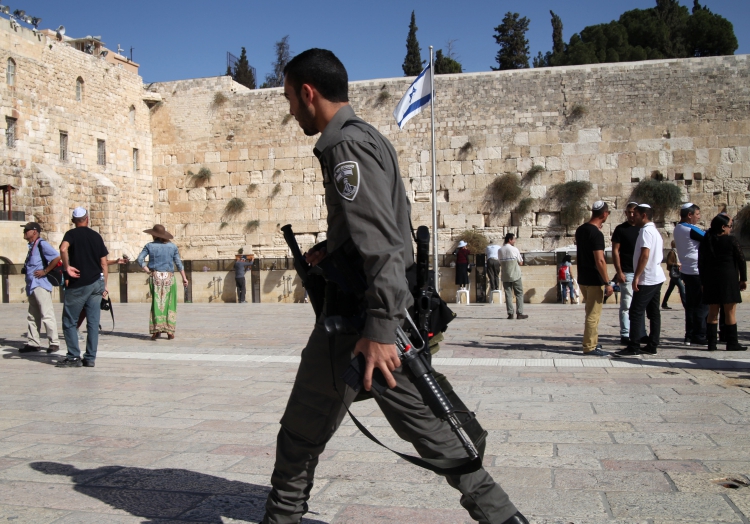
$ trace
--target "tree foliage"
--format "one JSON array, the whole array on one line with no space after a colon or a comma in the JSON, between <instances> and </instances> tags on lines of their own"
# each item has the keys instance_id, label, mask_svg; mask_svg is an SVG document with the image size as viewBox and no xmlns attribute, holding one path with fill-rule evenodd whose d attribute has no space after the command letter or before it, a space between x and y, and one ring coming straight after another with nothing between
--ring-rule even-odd
<instances>
[{"instance_id":1,"label":"tree foliage","mask_svg":"<svg viewBox=\"0 0 750 524\"><path fill-rule=\"evenodd\" d=\"M423 68L425 62L421 58L421 49L418 42L416 34L418 29L415 19L415 12L412 11L406 43L407 52L402 66L405 76L416 76L420 74Z\"/></svg>"},{"instance_id":2,"label":"tree foliage","mask_svg":"<svg viewBox=\"0 0 750 524\"><path fill-rule=\"evenodd\" d=\"M635 9L623 13L618 20L586 27L579 33L572 35L567 45L562 42L562 21L552 11L553 41L553 50L543 55L541 51L534 60L534 67L540 67L677 58L729 55L734 53L738 45L731 22L700 5L699 0L694 0L692 13L676 0L656 0L655 7L647 9Z\"/></svg>"},{"instance_id":3,"label":"tree foliage","mask_svg":"<svg viewBox=\"0 0 750 524\"><path fill-rule=\"evenodd\" d=\"M227 75L231 76L237 82L251 89L256 89L256 81L255 76L247 58L246 48L242 46L240 56L233 70L228 65Z\"/></svg>"},{"instance_id":4,"label":"tree foliage","mask_svg":"<svg viewBox=\"0 0 750 524\"><path fill-rule=\"evenodd\" d=\"M517 13L506 12L501 24L494 28L495 32L494 39L501 49L497 52L496 60L498 67L492 67L492 70L498 70L521 69L529 67L529 42L526 36L529 26L530 21L527 17L522 17Z\"/></svg>"},{"instance_id":5,"label":"tree foliage","mask_svg":"<svg viewBox=\"0 0 750 524\"><path fill-rule=\"evenodd\" d=\"M279 41L275 43L275 48L276 60L272 63L273 71L274 72L266 74L265 81L260 88L283 87L284 81L284 76L283 71L285 66L291 59L291 54L288 40L290 35L286 35Z\"/></svg>"},{"instance_id":6,"label":"tree foliage","mask_svg":"<svg viewBox=\"0 0 750 524\"><path fill-rule=\"evenodd\" d=\"M462 73L462 66L459 62L448 56L443 55L442 50L437 50L434 62L435 74L445 74Z\"/></svg>"}]
</instances>

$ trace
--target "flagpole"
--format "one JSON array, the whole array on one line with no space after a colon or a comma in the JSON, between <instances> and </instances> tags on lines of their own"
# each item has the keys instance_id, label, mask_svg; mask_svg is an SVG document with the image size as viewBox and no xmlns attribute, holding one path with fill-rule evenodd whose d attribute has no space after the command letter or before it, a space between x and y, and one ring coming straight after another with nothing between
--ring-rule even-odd
<instances>
[{"instance_id":1,"label":"flagpole","mask_svg":"<svg viewBox=\"0 0 750 524\"><path fill-rule=\"evenodd\" d=\"M435 134L435 104L434 73L433 46L429 46L430 52L430 83L431 125L431 144L432 150L431 154L432 164L432 219L433 241L433 260L434 282L434 288L438 295L440 291L439 287L438 248L438 227L437 216L436 157Z\"/></svg>"}]
</instances>

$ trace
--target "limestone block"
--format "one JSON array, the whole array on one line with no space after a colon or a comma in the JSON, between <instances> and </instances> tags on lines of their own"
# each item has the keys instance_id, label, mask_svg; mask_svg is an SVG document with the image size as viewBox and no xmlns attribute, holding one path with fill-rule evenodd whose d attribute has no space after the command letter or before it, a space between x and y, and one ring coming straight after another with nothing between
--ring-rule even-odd
<instances>
[{"instance_id":1,"label":"limestone block","mask_svg":"<svg viewBox=\"0 0 750 524\"><path fill-rule=\"evenodd\" d=\"M614 169L618 167L618 155L612 154L600 154L596 156L596 167L599 169Z\"/></svg>"},{"instance_id":2,"label":"limestone block","mask_svg":"<svg viewBox=\"0 0 750 524\"><path fill-rule=\"evenodd\" d=\"M496 147L489 147L483 150L484 152L484 158L489 159L502 159L502 147L498 146Z\"/></svg>"},{"instance_id":3,"label":"limestone block","mask_svg":"<svg viewBox=\"0 0 750 524\"><path fill-rule=\"evenodd\" d=\"M469 140L469 136L455 136L450 138L450 148L453 149L459 149L463 147Z\"/></svg>"},{"instance_id":4,"label":"limestone block","mask_svg":"<svg viewBox=\"0 0 750 524\"><path fill-rule=\"evenodd\" d=\"M730 165L725 164L716 166L716 173L715 171L716 178L730 178L732 175L732 166Z\"/></svg>"},{"instance_id":5,"label":"limestone block","mask_svg":"<svg viewBox=\"0 0 750 524\"><path fill-rule=\"evenodd\" d=\"M560 158L555 156L549 156L545 158L546 168L549 171L557 171L562 169L562 163Z\"/></svg>"},{"instance_id":6,"label":"limestone block","mask_svg":"<svg viewBox=\"0 0 750 524\"><path fill-rule=\"evenodd\" d=\"M536 199L542 199L546 198L547 194L547 185L533 185L529 187L530 197Z\"/></svg>"},{"instance_id":7,"label":"limestone block","mask_svg":"<svg viewBox=\"0 0 750 524\"><path fill-rule=\"evenodd\" d=\"M631 178L639 181L645 179L646 175L646 169L643 167L633 167L631 170Z\"/></svg>"},{"instance_id":8,"label":"limestone block","mask_svg":"<svg viewBox=\"0 0 750 524\"><path fill-rule=\"evenodd\" d=\"M728 164L734 163L738 161L738 157L737 152L735 148L722 148L721 151L721 163Z\"/></svg>"},{"instance_id":9,"label":"limestone block","mask_svg":"<svg viewBox=\"0 0 750 524\"><path fill-rule=\"evenodd\" d=\"M534 132L529 132L528 141L529 145L539 145L548 143L547 140L547 133L544 131L536 131Z\"/></svg>"},{"instance_id":10,"label":"limestone block","mask_svg":"<svg viewBox=\"0 0 750 524\"><path fill-rule=\"evenodd\" d=\"M484 228L485 222L484 215L480 214L470 214L466 216L466 229L475 228Z\"/></svg>"},{"instance_id":11,"label":"limestone block","mask_svg":"<svg viewBox=\"0 0 750 524\"><path fill-rule=\"evenodd\" d=\"M195 188L191 189L187 192L189 201L204 201L207 199L207 195L206 188L202 187L198 187L200 188Z\"/></svg>"},{"instance_id":12,"label":"limestone block","mask_svg":"<svg viewBox=\"0 0 750 524\"><path fill-rule=\"evenodd\" d=\"M531 158L519 158L517 161L517 170L524 174L532 168L533 162Z\"/></svg>"},{"instance_id":13,"label":"limestone block","mask_svg":"<svg viewBox=\"0 0 750 524\"><path fill-rule=\"evenodd\" d=\"M536 225L539 226L549 227L550 226L556 226L560 224L560 212L540 212L536 214Z\"/></svg>"},{"instance_id":14,"label":"limestone block","mask_svg":"<svg viewBox=\"0 0 750 524\"><path fill-rule=\"evenodd\" d=\"M204 155L204 161L207 163L218 163L221 161L221 157L220 152L216 151L206 151Z\"/></svg>"},{"instance_id":15,"label":"limestone block","mask_svg":"<svg viewBox=\"0 0 750 524\"><path fill-rule=\"evenodd\" d=\"M594 128L590 129L582 129L578 131L578 143L584 143L601 142L601 128Z\"/></svg>"},{"instance_id":16,"label":"limestone block","mask_svg":"<svg viewBox=\"0 0 750 524\"><path fill-rule=\"evenodd\" d=\"M529 132L519 132L514 134L513 139L513 144L521 146L529 146Z\"/></svg>"},{"instance_id":17,"label":"limestone block","mask_svg":"<svg viewBox=\"0 0 750 524\"><path fill-rule=\"evenodd\" d=\"M517 235L519 239L524 238L528 239L532 237L533 229L534 228L530 225L528 226L519 226Z\"/></svg>"},{"instance_id":18,"label":"limestone block","mask_svg":"<svg viewBox=\"0 0 750 524\"><path fill-rule=\"evenodd\" d=\"M694 148L693 139L689 137L682 137L678 138L668 139L666 142L671 150L689 150Z\"/></svg>"},{"instance_id":19,"label":"limestone block","mask_svg":"<svg viewBox=\"0 0 750 524\"><path fill-rule=\"evenodd\" d=\"M673 163L673 154L669 151L662 150L658 152L659 157L658 164L660 166L667 166Z\"/></svg>"},{"instance_id":20,"label":"limestone block","mask_svg":"<svg viewBox=\"0 0 750 524\"><path fill-rule=\"evenodd\" d=\"M473 166L472 171L473 169L473 173L478 175L480 174L484 174L485 172L485 164L484 160L473 160L472 162Z\"/></svg>"},{"instance_id":21,"label":"limestone block","mask_svg":"<svg viewBox=\"0 0 750 524\"><path fill-rule=\"evenodd\" d=\"M248 149L244 148L239 150L238 159L239 160L248 160L249 156L248 155Z\"/></svg>"},{"instance_id":22,"label":"limestone block","mask_svg":"<svg viewBox=\"0 0 750 524\"><path fill-rule=\"evenodd\" d=\"M663 147L663 139L645 139L643 140L637 140L637 151L660 151Z\"/></svg>"},{"instance_id":23,"label":"limestone block","mask_svg":"<svg viewBox=\"0 0 750 524\"><path fill-rule=\"evenodd\" d=\"M589 170L568 170L565 174L565 181L588 181L590 178L589 174Z\"/></svg>"},{"instance_id":24,"label":"limestone block","mask_svg":"<svg viewBox=\"0 0 750 524\"><path fill-rule=\"evenodd\" d=\"M466 214L453 214L449 215L447 214L445 215L441 215L441 227L451 229L466 229Z\"/></svg>"}]
</instances>

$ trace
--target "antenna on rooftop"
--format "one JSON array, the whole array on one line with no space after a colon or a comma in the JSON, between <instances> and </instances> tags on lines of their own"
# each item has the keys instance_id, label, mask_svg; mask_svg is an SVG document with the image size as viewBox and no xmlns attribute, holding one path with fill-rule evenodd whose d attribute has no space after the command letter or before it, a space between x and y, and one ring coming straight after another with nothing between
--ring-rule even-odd
<instances>
[{"instance_id":1,"label":"antenna on rooftop","mask_svg":"<svg viewBox=\"0 0 750 524\"><path fill-rule=\"evenodd\" d=\"M119 43L117 45L117 54L122 54L123 50L124 51L123 47L122 49Z\"/></svg>"}]
</instances>

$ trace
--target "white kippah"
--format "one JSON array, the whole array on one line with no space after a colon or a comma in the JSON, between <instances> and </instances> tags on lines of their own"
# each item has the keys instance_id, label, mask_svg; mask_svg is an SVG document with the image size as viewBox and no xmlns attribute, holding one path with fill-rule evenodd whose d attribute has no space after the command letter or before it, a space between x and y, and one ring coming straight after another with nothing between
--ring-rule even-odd
<instances>
[{"instance_id":1,"label":"white kippah","mask_svg":"<svg viewBox=\"0 0 750 524\"><path fill-rule=\"evenodd\" d=\"M633 205L638 206L639 204L637 202L633 201L629 202L625 205L628 206Z\"/></svg>"},{"instance_id":2,"label":"white kippah","mask_svg":"<svg viewBox=\"0 0 750 524\"><path fill-rule=\"evenodd\" d=\"M85 216L86 216L87 212L85 208L81 207L76 207L73 211L72 215L74 219L75 218L81 218Z\"/></svg>"},{"instance_id":3,"label":"white kippah","mask_svg":"<svg viewBox=\"0 0 750 524\"><path fill-rule=\"evenodd\" d=\"M681 209L686 209L691 207L695 205L691 202L687 202L689 203L682 204Z\"/></svg>"},{"instance_id":4,"label":"white kippah","mask_svg":"<svg viewBox=\"0 0 750 524\"><path fill-rule=\"evenodd\" d=\"M650 205L643 203L645 204L639 204L638 207L641 208L646 208L650 209L651 207Z\"/></svg>"},{"instance_id":5,"label":"white kippah","mask_svg":"<svg viewBox=\"0 0 750 524\"><path fill-rule=\"evenodd\" d=\"M594 202L592 206L592 211L595 211L600 210L606 205L604 201L600 200L598 200Z\"/></svg>"}]
</instances>

